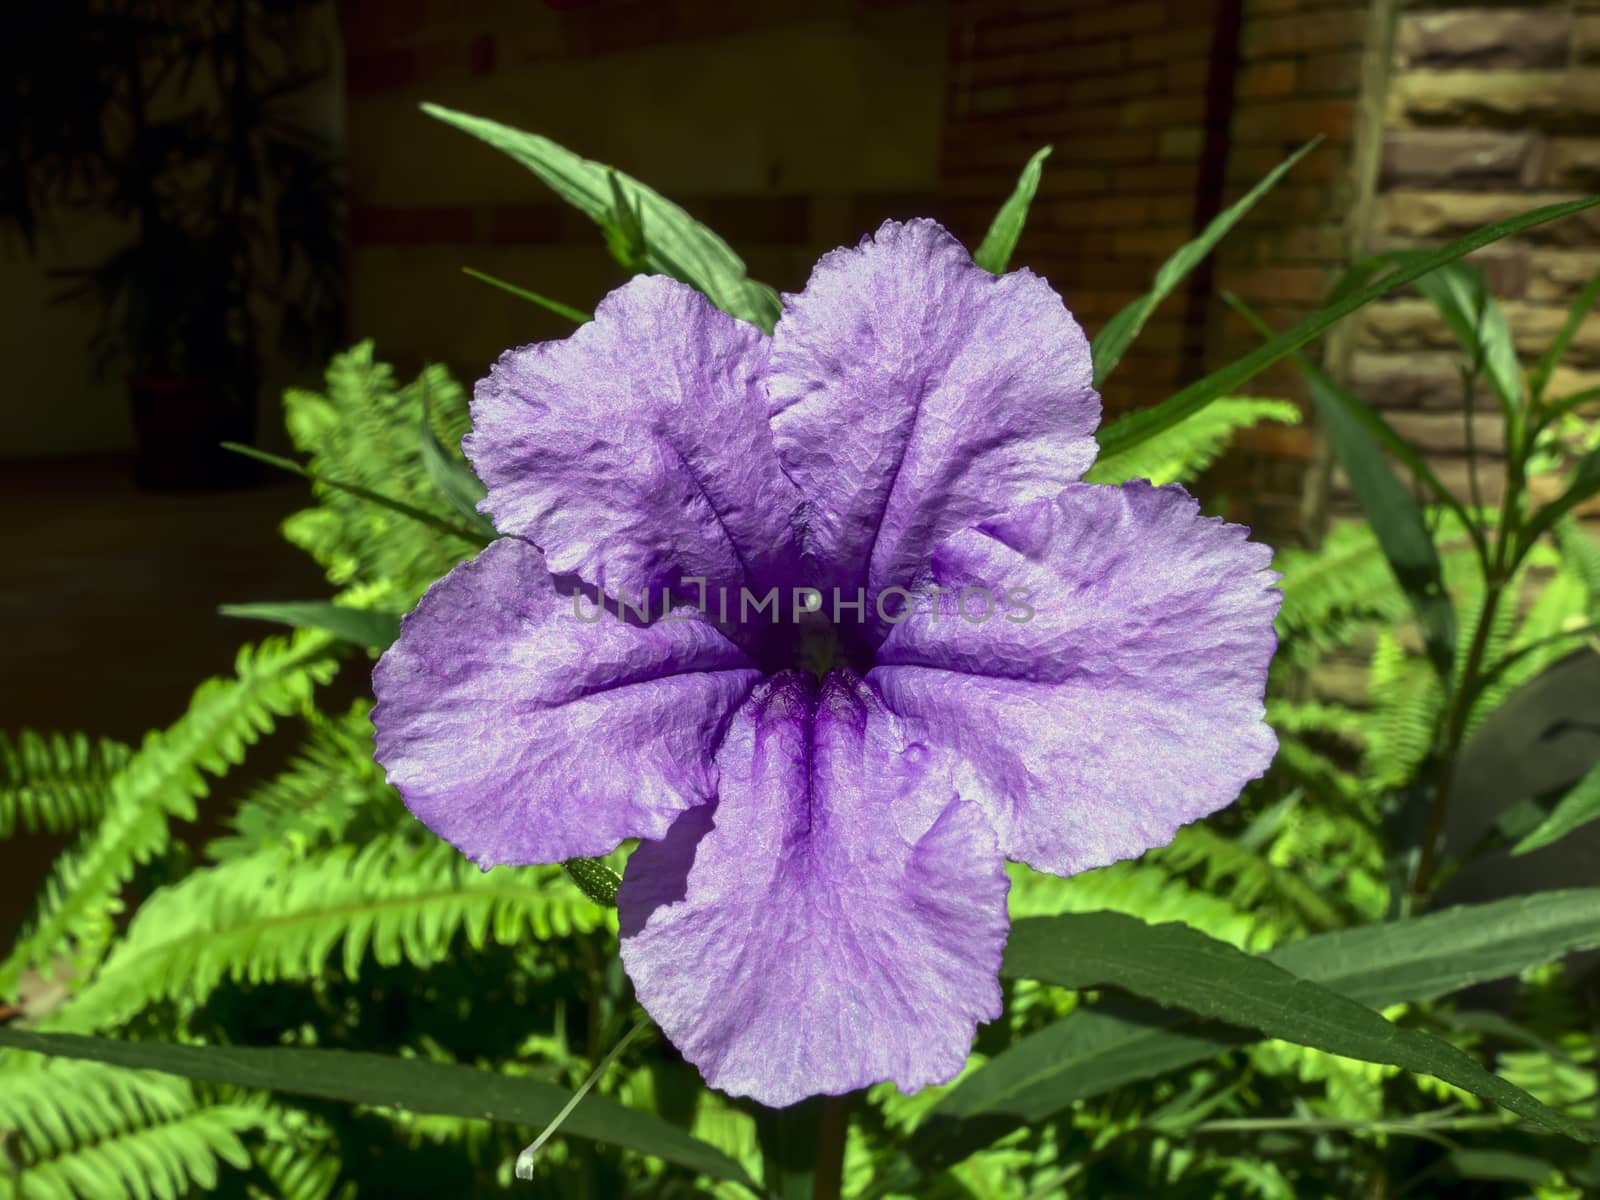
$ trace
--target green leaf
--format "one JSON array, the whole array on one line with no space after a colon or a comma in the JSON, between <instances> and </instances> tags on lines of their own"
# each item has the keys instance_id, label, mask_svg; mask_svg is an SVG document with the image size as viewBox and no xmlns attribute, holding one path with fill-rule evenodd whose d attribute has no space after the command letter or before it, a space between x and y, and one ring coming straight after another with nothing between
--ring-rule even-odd
<instances>
[{"instance_id":1,"label":"green leaf","mask_svg":"<svg viewBox=\"0 0 1600 1200\"><path fill-rule=\"evenodd\" d=\"M1597 273L1585 286L1571 305L1562 328L1541 356L1529 376L1530 393L1541 401L1550 378L1577 333L1582 321L1600 298L1600 273Z\"/></svg>"},{"instance_id":2,"label":"green leaf","mask_svg":"<svg viewBox=\"0 0 1600 1200\"><path fill-rule=\"evenodd\" d=\"M325 601L237 603L219 606L219 613L231 617L269 621L294 627L322 630L353 644L383 651L399 636L400 615L347 606Z\"/></svg>"},{"instance_id":3,"label":"green leaf","mask_svg":"<svg viewBox=\"0 0 1600 1200\"><path fill-rule=\"evenodd\" d=\"M1476 267L1458 261L1436 269L1416 281L1416 289L1434 304L1461 346L1474 361L1478 360L1508 415L1521 405L1520 369L1511 331L1502 310L1489 291L1486 279ZM1390 257L1402 263L1424 252L1406 251Z\"/></svg>"},{"instance_id":4,"label":"green leaf","mask_svg":"<svg viewBox=\"0 0 1600 1200\"><path fill-rule=\"evenodd\" d=\"M346 492L368 502L401 514L427 526L476 545L484 545L486 540L477 530L458 525L407 503L360 486L325 477L289 459L237 443L222 442L224 448L301 476L307 480Z\"/></svg>"},{"instance_id":5,"label":"green leaf","mask_svg":"<svg viewBox=\"0 0 1600 1200\"><path fill-rule=\"evenodd\" d=\"M1580 827L1600 819L1600 764L1593 768L1558 802L1544 821L1514 846L1512 855L1522 855L1552 844Z\"/></svg>"},{"instance_id":6,"label":"green leaf","mask_svg":"<svg viewBox=\"0 0 1600 1200\"><path fill-rule=\"evenodd\" d=\"M1054 147L1046 145L1034 153L1022 169L1014 191L1003 204L978 248L973 253L974 263L997 276L1005 272L1025 223L1028 211L1041 179L1043 162L1051 153Z\"/></svg>"},{"instance_id":7,"label":"green leaf","mask_svg":"<svg viewBox=\"0 0 1600 1200\"><path fill-rule=\"evenodd\" d=\"M1521 543L1524 551L1566 514L1600 490L1600 447L1596 447L1580 460L1564 493L1537 511L1523 532Z\"/></svg>"},{"instance_id":8,"label":"green leaf","mask_svg":"<svg viewBox=\"0 0 1600 1200\"><path fill-rule=\"evenodd\" d=\"M1292 355L1307 380L1313 401L1329 432L1334 451L1369 522L1390 567L1417 616L1430 660L1441 679L1450 680L1456 647L1456 618L1444 580L1439 554L1418 503L1396 475L1374 430L1387 431L1386 441L1404 446L1405 456L1432 477L1420 455L1400 440L1379 416L1296 350ZM1272 331L1235 297L1229 301L1268 337ZM1439 488L1470 529L1474 528L1449 491Z\"/></svg>"},{"instance_id":9,"label":"green leaf","mask_svg":"<svg viewBox=\"0 0 1600 1200\"><path fill-rule=\"evenodd\" d=\"M1200 379L1159 404L1129 414L1101 428L1097 434L1102 454L1119 454L1186 419L1218 397L1236 392L1242 384L1368 303L1444 265L1492 243L1535 226L1600 205L1600 195L1547 206L1480 228L1405 266L1398 267L1367 286L1351 292L1249 354Z\"/></svg>"},{"instance_id":10,"label":"green leaf","mask_svg":"<svg viewBox=\"0 0 1600 1200\"><path fill-rule=\"evenodd\" d=\"M0 1045L33 1052L163 1072L206 1081L415 1112L510 1123L522 1126L541 1126L556 1118L572 1093L532 1079L509 1076L464 1065L335 1050L176 1044L29 1032L0 1027ZM589 1096L566 1118L563 1133L655 1156L712 1177L753 1185L744 1170L726 1155L651 1114L624 1106L604 1096Z\"/></svg>"},{"instance_id":11,"label":"green leaf","mask_svg":"<svg viewBox=\"0 0 1600 1200\"><path fill-rule=\"evenodd\" d=\"M1156 308L1201 261L1212 252L1220 241L1295 164L1319 144L1320 136L1302 146L1274 169L1238 201L1213 219L1198 237L1183 246L1159 269L1150 292L1129 304L1110 319L1095 338L1091 346L1095 387L1100 388L1137 336L1146 321Z\"/></svg>"},{"instance_id":12,"label":"green leaf","mask_svg":"<svg viewBox=\"0 0 1600 1200\"><path fill-rule=\"evenodd\" d=\"M419 431L420 456L429 478L444 499L485 542L492 540L498 535L492 523L480 513L477 506L487 495L487 489L464 461L446 450L435 431L429 394L424 383Z\"/></svg>"},{"instance_id":13,"label":"green leaf","mask_svg":"<svg viewBox=\"0 0 1600 1200\"><path fill-rule=\"evenodd\" d=\"M683 209L639 182L604 165L582 158L548 139L489 120L426 103L423 111L476 137L514 158L613 237L623 235L617 224L619 205L630 220L647 232L643 255L648 269L674 277L702 291L717 307L770 333L782 309L776 290L749 278L743 262L720 237L691 218Z\"/></svg>"},{"instance_id":14,"label":"green leaf","mask_svg":"<svg viewBox=\"0 0 1600 1200\"><path fill-rule=\"evenodd\" d=\"M1021 921L1013 927L1007 942L1002 974L1077 988L1111 984L1162 1006L1179 1008L1241 1028L1342 1056L1391 1065L1444 1080L1547 1127L1583 1141L1597 1141L1594 1134L1483 1067L1457 1047L1425 1033L1396 1026L1374 1010L1330 988L1299 977L1266 958L1251 955L1188 926L1175 923L1152 926L1118 913L1102 912Z\"/></svg>"},{"instance_id":15,"label":"green leaf","mask_svg":"<svg viewBox=\"0 0 1600 1200\"><path fill-rule=\"evenodd\" d=\"M1085 482L1115 484L1140 477L1158 485L1191 479L1217 458L1236 431L1269 420L1289 425L1298 424L1302 416L1293 402L1277 398L1221 398L1158 437L1117 455L1101 455L1084 476Z\"/></svg>"},{"instance_id":16,"label":"green leaf","mask_svg":"<svg viewBox=\"0 0 1600 1200\"><path fill-rule=\"evenodd\" d=\"M1502 978L1574 951L1600 947L1600 888L1577 889L1442 910L1415 918L1313 936L1275 949L1265 956L1269 962L1360 1004L1374 1008L1433 999L1481 982ZM1210 1058L1256 1038L1256 1034L1219 1027L1148 1003L1119 1001L1081 1009L1017 1042L966 1078L934 1108L923 1149L938 1161L951 1161L986 1143L1019 1120L1037 1122L1075 1102ZM972 1132L958 1133L968 1118L977 1121ZM1106 974L1091 967L1079 975Z\"/></svg>"},{"instance_id":17,"label":"green leaf","mask_svg":"<svg viewBox=\"0 0 1600 1200\"><path fill-rule=\"evenodd\" d=\"M577 324L587 323L592 317L581 310L535 292L522 288L482 271L468 267L463 267L462 272L471 277L538 305Z\"/></svg>"}]
</instances>

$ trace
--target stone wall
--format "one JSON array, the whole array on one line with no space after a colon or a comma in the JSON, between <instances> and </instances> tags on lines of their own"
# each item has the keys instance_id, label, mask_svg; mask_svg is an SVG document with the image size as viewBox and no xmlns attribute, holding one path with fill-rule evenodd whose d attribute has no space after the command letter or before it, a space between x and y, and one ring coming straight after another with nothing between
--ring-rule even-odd
<instances>
[{"instance_id":1,"label":"stone wall","mask_svg":"<svg viewBox=\"0 0 1600 1200\"><path fill-rule=\"evenodd\" d=\"M1600 2L1569 0L1488 8L1411 4L1400 15L1394 46L1394 73L1386 97L1378 202L1372 220L1371 245L1377 249L1440 244L1478 225L1600 189ZM1397 429L1426 448L1442 479L1465 495L1467 433L1455 343L1428 303L1410 294L1368 307L1359 323L1349 379L1362 395L1384 410ZM1600 217L1590 211L1498 244L1475 256L1505 310L1522 360L1530 364L1555 335L1575 294L1600 268ZM1587 318L1551 385L1552 398L1600 384L1600 315ZM1499 498L1502 421L1492 391L1479 387L1473 427L1476 445L1492 451L1479 482L1488 503Z\"/></svg>"}]
</instances>

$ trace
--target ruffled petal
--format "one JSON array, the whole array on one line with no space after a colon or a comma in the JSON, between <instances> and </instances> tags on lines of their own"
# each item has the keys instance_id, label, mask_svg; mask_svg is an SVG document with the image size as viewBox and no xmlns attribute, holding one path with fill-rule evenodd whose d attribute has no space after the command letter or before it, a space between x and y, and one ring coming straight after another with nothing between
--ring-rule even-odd
<instances>
[{"instance_id":1,"label":"ruffled petal","mask_svg":"<svg viewBox=\"0 0 1600 1200\"><path fill-rule=\"evenodd\" d=\"M566 339L509 350L477 386L472 407L473 429L462 444L489 493L482 506L502 532L526 538L544 550L552 573L573 575L615 597L656 596L664 590L693 599L699 585L681 586L682 579L703 579L709 589L785 585L795 577L798 494L779 467L766 417L763 380L770 341L757 329L718 310L697 291L664 276L640 276L605 297L591 320Z\"/></svg>"},{"instance_id":2,"label":"ruffled petal","mask_svg":"<svg viewBox=\"0 0 1600 1200\"><path fill-rule=\"evenodd\" d=\"M377 758L415 816L482 866L552 862L608 852L628 837L663 837L680 811L711 798L714 790L712 755L728 719L760 677L742 654L695 611L684 609L646 626L629 623L558 587L537 548L504 537L436 583L403 621L401 635L373 670Z\"/></svg>"},{"instance_id":3,"label":"ruffled petal","mask_svg":"<svg viewBox=\"0 0 1600 1200\"><path fill-rule=\"evenodd\" d=\"M1178 486L1156 488L1141 482L1115 487L1078 484L1013 516L951 537L936 553L931 570L936 585L950 589L939 610L914 614L893 628L868 676L892 710L964 763L957 777L961 794L986 805L1007 856L1063 876L1125 858L1170 841L1179 827L1228 805L1271 761L1277 741L1262 717L1267 668L1277 643L1272 622L1280 602L1267 546L1246 542L1246 528L1199 516L1197 502Z\"/></svg>"},{"instance_id":4,"label":"ruffled petal","mask_svg":"<svg viewBox=\"0 0 1600 1200\"><path fill-rule=\"evenodd\" d=\"M644 1007L712 1086L779 1107L818 1093L838 1094L889 1078L907 1090L950 1079L964 1064L977 1022L1000 1015L997 973L1007 928L1005 876L992 833L976 806L957 801L926 747L905 741L897 724L859 677L837 670L818 685L795 671L764 681L734 719L720 753L718 802L684 814L663 841L643 843L629 861L619 897L623 961Z\"/></svg>"},{"instance_id":5,"label":"ruffled petal","mask_svg":"<svg viewBox=\"0 0 1600 1200\"><path fill-rule=\"evenodd\" d=\"M865 588L869 596L913 580L943 537L1078 480L1095 457L1100 401L1093 389L1089 346L1083 332L1044 280L1024 270L997 277L976 266L957 239L932 221L888 222L856 248L837 250L821 258L802 293L784 296L785 310L774 332L768 393L779 458L807 500L805 544L829 587Z\"/></svg>"}]
</instances>

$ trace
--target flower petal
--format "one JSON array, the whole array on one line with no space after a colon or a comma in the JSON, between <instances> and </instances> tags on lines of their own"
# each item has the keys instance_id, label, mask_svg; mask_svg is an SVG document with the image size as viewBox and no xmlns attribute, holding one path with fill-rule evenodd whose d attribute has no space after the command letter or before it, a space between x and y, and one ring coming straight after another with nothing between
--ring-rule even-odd
<instances>
[{"instance_id":1,"label":"flower petal","mask_svg":"<svg viewBox=\"0 0 1600 1200\"><path fill-rule=\"evenodd\" d=\"M997 971L1006 934L1006 879L991 831L976 807L953 799L924 746L905 743L893 718L857 676L839 671L817 684L795 671L764 681L735 718L718 759L721 775L718 802L681 816L664 841L640 844L627 867L619 898L623 960L643 1006L712 1086L779 1107L818 1093L841 1093L889 1078L908 1090L953 1078L965 1062L976 1023L1001 1013Z\"/></svg>"},{"instance_id":2,"label":"flower petal","mask_svg":"<svg viewBox=\"0 0 1600 1200\"><path fill-rule=\"evenodd\" d=\"M893 710L965 763L958 776L961 794L986 805L1006 855L1052 873L1068 874L1133 856L1171 840L1178 827L1231 803L1246 782L1263 774L1277 746L1262 718L1267 667L1277 645L1272 621L1280 601L1267 547L1246 542L1247 529L1198 516L1198 504L1182 489L1138 482L1118 488L1079 484L1022 512L951 537L933 557L933 582L951 590L941 615L915 613L893 628L868 676ZM968 593L965 619L956 612L968 587L991 595L990 618L982 621L983 597Z\"/></svg>"},{"instance_id":3,"label":"flower petal","mask_svg":"<svg viewBox=\"0 0 1600 1200\"><path fill-rule=\"evenodd\" d=\"M1100 414L1087 339L1047 282L1025 270L997 277L976 266L957 240L931 220L886 224L857 248L835 251L821 258L803 292L784 297L785 311L774 331L768 393L778 456L808 501L805 547L827 573L825 586L865 587L869 596L913 580L943 537L1078 480L1096 455L1093 433Z\"/></svg>"},{"instance_id":4,"label":"flower petal","mask_svg":"<svg viewBox=\"0 0 1600 1200\"><path fill-rule=\"evenodd\" d=\"M502 532L526 538L545 550L552 573L575 576L613 596L637 597L669 589L684 597L680 580L699 577L712 589L788 583L795 573L798 494L779 468L766 418L763 380L769 344L762 332L723 313L692 288L664 276L639 276L607 296L589 322L567 338L508 351L476 388L472 409L474 428L462 444L489 493L482 506Z\"/></svg>"},{"instance_id":5,"label":"flower petal","mask_svg":"<svg viewBox=\"0 0 1600 1200\"><path fill-rule=\"evenodd\" d=\"M373 670L377 757L413 814L480 865L545 863L608 852L628 837L662 837L678 813L709 798L715 790L711 758L727 719L760 677L741 652L691 609L645 626L630 624L557 587L537 549L517 539L503 537L436 583L403 621L400 637Z\"/></svg>"}]
</instances>

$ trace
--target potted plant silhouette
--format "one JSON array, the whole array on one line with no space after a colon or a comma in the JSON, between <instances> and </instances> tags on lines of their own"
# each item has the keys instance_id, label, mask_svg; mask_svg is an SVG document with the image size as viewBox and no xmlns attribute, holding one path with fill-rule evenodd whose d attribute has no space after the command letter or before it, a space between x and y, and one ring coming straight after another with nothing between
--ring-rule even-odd
<instances>
[{"instance_id":1,"label":"potted plant silhouette","mask_svg":"<svg viewBox=\"0 0 1600 1200\"><path fill-rule=\"evenodd\" d=\"M142 484L161 487L222 486L253 478L251 464L219 449L221 440L251 441L254 432L264 339L274 339L292 362L319 361L338 344L342 330L342 192L333 148L306 117L308 98L324 69L303 64L316 3L306 0L65 0L60 4L24 6L23 28L4 53L16 87L8 128L0 128L0 211L31 249L52 211L81 207L115 215L129 231L125 241L99 262L58 273L66 284L59 297L96 303L102 321L92 349L97 366L127 378L136 442L135 475Z\"/></svg>"}]
</instances>

